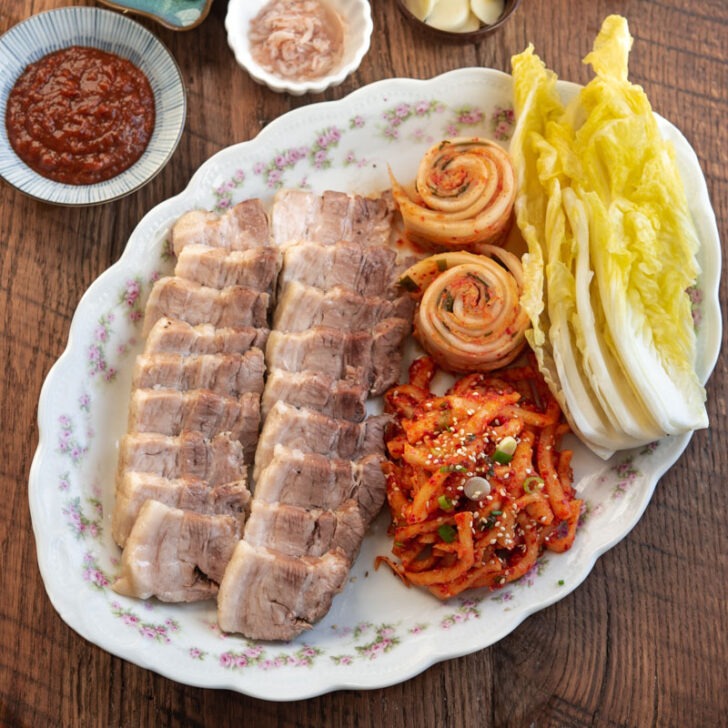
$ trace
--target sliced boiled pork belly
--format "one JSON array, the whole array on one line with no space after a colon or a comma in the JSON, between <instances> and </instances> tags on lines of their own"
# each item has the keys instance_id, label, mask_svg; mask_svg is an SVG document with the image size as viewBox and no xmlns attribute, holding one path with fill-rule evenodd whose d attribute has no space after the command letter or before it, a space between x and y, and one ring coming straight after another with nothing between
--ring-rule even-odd
<instances>
[{"instance_id":1,"label":"sliced boiled pork belly","mask_svg":"<svg viewBox=\"0 0 728 728\"><path fill-rule=\"evenodd\" d=\"M128 537L122 554L120 575L113 585L114 590L121 594L145 599L154 596L163 601L174 602L190 602L214 597L226 567L241 536L240 518L227 515L205 515L168 506L156 500L147 500L141 508Z\"/></svg>"},{"instance_id":2,"label":"sliced boiled pork belly","mask_svg":"<svg viewBox=\"0 0 728 728\"><path fill-rule=\"evenodd\" d=\"M408 322L411 318L414 307L414 301L408 296L391 299L372 296L362 296L342 286L336 286L327 291L295 282L290 282L285 287L278 301L273 318L273 329L288 332L306 331L317 326L337 328L346 331L369 330L385 319L402 319Z\"/></svg>"},{"instance_id":3,"label":"sliced boiled pork belly","mask_svg":"<svg viewBox=\"0 0 728 728\"><path fill-rule=\"evenodd\" d=\"M210 247L234 250L242 250L271 245L268 218L266 212L260 201L256 199L250 199L239 203L221 215L211 212L196 210L186 213L176 221L172 229L172 246L176 255L179 256L182 249L191 244L202 244Z\"/></svg>"},{"instance_id":4,"label":"sliced boiled pork belly","mask_svg":"<svg viewBox=\"0 0 728 728\"><path fill-rule=\"evenodd\" d=\"M365 246L385 246L389 244L393 228L394 204L390 194L375 198L369 198L332 191L325 192L320 196L309 191L288 189L278 192L273 204L271 230L274 243L282 247L303 240L314 241L328 246L341 242L355 242Z\"/></svg>"},{"instance_id":5,"label":"sliced boiled pork belly","mask_svg":"<svg viewBox=\"0 0 728 728\"><path fill-rule=\"evenodd\" d=\"M278 281L279 291L283 292L288 283L297 283L315 287L323 291L327 291L337 286L342 286L359 295L393 298L400 294L396 287L398 269L396 263L397 254L391 247L373 246L364 247L357 243L338 242L334 245L326 245L315 242L299 242L284 249L280 275Z\"/></svg>"},{"instance_id":6,"label":"sliced boiled pork belly","mask_svg":"<svg viewBox=\"0 0 728 728\"><path fill-rule=\"evenodd\" d=\"M321 557L305 556L292 556L262 547L252 546L242 539L237 545L223 578L218 595L218 621L222 631L239 632L251 639L276 640L289 640L309 628L327 613L334 597L343 587L349 572L350 562L341 550L329 551Z\"/></svg>"},{"instance_id":7,"label":"sliced boiled pork belly","mask_svg":"<svg viewBox=\"0 0 728 728\"><path fill-rule=\"evenodd\" d=\"M193 325L186 322L163 316L151 327L145 342L144 353L148 355L159 353L174 353L182 355L207 354L244 353L251 348L258 348L264 350L270 332L268 328L243 327L239 328L217 328L210 323Z\"/></svg>"},{"instance_id":8,"label":"sliced boiled pork belly","mask_svg":"<svg viewBox=\"0 0 728 728\"><path fill-rule=\"evenodd\" d=\"M305 452L317 453L333 458L345 460L357 460L369 454L383 454L383 429L390 420L388 415L373 416L360 423L353 423L345 420L335 419L311 410L297 408L278 401L266 417L259 439L255 457L254 476L255 481L274 456L274 448L278 444Z\"/></svg>"},{"instance_id":9,"label":"sliced boiled pork belly","mask_svg":"<svg viewBox=\"0 0 728 728\"><path fill-rule=\"evenodd\" d=\"M247 471L242 445L227 433L221 433L208 438L198 431L186 431L177 436L162 435L156 432L138 432L125 434L120 443L118 471L120 479L128 472L139 472L175 480L187 478L205 481L211 487L238 480Z\"/></svg>"},{"instance_id":10,"label":"sliced boiled pork belly","mask_svg":"<svg viewBox=\"0 0 728 728\"><path fill-rule=\"evenodd\" d=\"M277 369L273 369L268 372L261 404L261 415L264 420L272 407L280 400L296 407L312 409L334 418L344 419L356 422L363 420L366 414L367 387L359 383L335 378L329 375L308 370L301 372L288 372Z\"/></svg>"},{"instance_id":11,"label":"sliced boiled pork belly","mask_svg":"<svg viewBox=\"0 0 728 728\"><path fill-rule=\"evenodd\" d=\"M368 386L371 371L370 360L372 345L372 336L367 332L346 332L339 329L327 327L317 327L308 331L293 333L271 331L267 343L265 354L269 369L277 369L287 372L311 371L330 376L334 378L360 382Z\"/></svg>"},{"instance_id":12,"label":"sliced boiled pork belly","mask_svg":"<svg viewBox=\"0 0 728 728\"><path fill-rule=\"evenodd\" d=\"M269 294L240 286L230 286L219 290L174 276L160 278L152 288L145 312L144 323L144 336L150 331L158 319L164 317L185 321L190 324L211 324L215 327L243 328L248 327L261 328L267 326L270 298Z\"/></svg>"},{"instance_id":13,"label":"sliced boiled pork belly","mask_svg":"<svg viewBox=\"0 0 728 728\"><path fill-rule=\"evenodd\" d=\"M155 432L165 435L179 435L188 431L198 432L209 438L223 432L240 441L246 455L254 452L260 424L260 398L256 392L245 393L239 397L228 397L205 390L180 391L169 389L137 389L132 394L129 415L129 430L137 432Z\"/></svg>"},{"instance_id":14,"label":"sliced boiled pork belly","mask_svg":"<svg viewBox=\"0 0 728 728\"><path fill-rule=\"evenodd\" d=\"M256 451L253 477L256 482L250 517L221 584L218 602L220 628L258 639L292 639L328 612L333 596L343 587L368 525L384 503L385 479L380 467L384 454L383 430L390 417L383 415L366 418L366 397L380 392L398 379L401 344L411 329L412 301L397 294L397 254L390 246L394 208L390 196L372 199L336 192L319 195L303 191L284 190L276 195L271 220L274 242L283 249L283 265L266 353L268 376L262 399L263 424Z\"/></svg>"},{"instance_id":15,"label":"sliced boiled pork belly","mask_svg":"<svg viewBox=\"0 0 728 728\"><path fill-rule=\"evenodd\" d=\"M263 391L265 366L263 352L255 347L242 354L213 354L193 355L165 353L138 356L136 361L132 384L135 389L169 388L183 390L204 389L235 398L245 392L254 392L259 394Z\"/></svg>"},{"instance_id":16,"label":"sliced boiled pork belly","mask_svg":"<svg viewBox=\"0 0 728 728\"><path fill-rule=\"evenodd\" d=\"M349 332L329 327L316 327L308 331L290 333L271 331L266 348L266 360L268 367L290 372L314 371L340 379L357 382L367 387L370 395L377 396L398 381L400 373L401 345L411 329L411 323L406 319L390 318L379 323L370 331Z\"/></svg>"},{"instance_id":17,"label":"sliced boiled pork belly","mask_svg":"<svg viewBox=\"0 0 728 728\"><path fill-rule=\"evenodd\" d=\"M271 245L267 215L259 200L247 200L221 215L193 210L174 223L171 236L177 262L174 275L155 282L147 303L143 331L146 341L143 354L137 357L129 413L128 433L121 441L112 535L123 545L121 575L113 587L120 593L143 598L154 596L166 601L191 601L213 597L242 530L249 509L250 493L246 484L248 467L254 453L260 425L260 398L264 382L264 349L269 333L269 308L276 288L282 253Z\"/></svg>"},{"instance_id":18,"label":"sliced boiled pork belly","mask_svg":"<svg viewBox=\"0 0 728 728\"><path fill-rule=\"evenodd\" d=\"M281 251L273 247L261 247L240 251L230 251L223 249L191 244L181 250L175 268L175 276L196 282L202 285L219 289L231 286L241 286L269 293L274 292L281 263Z\"/></svg>"},{"instance_id":19,"label":"sliced boiled pork belly","mask_svg":"<svg viewBox=\"0 0 728 728\"><path fill-rule=\"evenodd\" d=\"M322 556L331 550L341 550L350 562L354 560L359 550L367 526L356 501L350 499L334 510L309 508L293 505L271 504L255 499L245 530L245 541L255 548L260 546L293 556Z\"/></svg>"},{"instance_id":20,"label":"sliced boiled pork belly","mask_svg":"<svg viewBox=\"0 0 728 728\"><path fill-rule=\"evenodd\" d=\"M244 480L213 486L202 480L195 478L184 478L172 479L148 473L131 471L124 473L117 486L115 506L112 523L112 534L115 542L123 547L143 505L148 500L154 500L169 506L206 515L228 515L239 519L242 528L249 509L250 493Z\"/></svg>"},{"instance_id":21,"label":"sliced boiled pork belly","mask_svg":"<svg viewBox=\"0 0 728 728\"><path fill-rule=\"evenodd\" d=\"M275 445L272 458L260 474L255 486L255 500L273 504L281 504L322 509L335 510L347 501L355 500L366 523L369 524L382 507L386 494L386 480L381 468L383 456L379 453L364 456L356 460L345 460L332 458L327 455L305 452L280 445Z\"/></svg>"}]
</instances>

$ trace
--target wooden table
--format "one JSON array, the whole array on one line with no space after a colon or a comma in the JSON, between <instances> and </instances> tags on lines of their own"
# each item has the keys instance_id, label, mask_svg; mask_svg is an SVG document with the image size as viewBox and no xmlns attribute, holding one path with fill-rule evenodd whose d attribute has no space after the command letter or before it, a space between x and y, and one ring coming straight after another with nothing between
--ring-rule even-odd
<instances>
[{"instance_id":1,"label":"wooden table","mask_svg":"<svg viewBox=\"0 0 728 728\"><path fill-rule=\"evenodd\" d=\"M696 150L706 175L723 240L728 240L728 5L722 0L526 0L509 24L482 45L436 45L404 23L392 0L372 0L375 30L371 49L358 71L341 86L317 97L291 98L257 86L235 63L224 32L225 0L217 0L208 19L197 30L176 34L146 22L176 56L190 95L187 125L179 147L164 171L142 190L118 202L86 209L67 209L41 204L0 183L0 407L3 435L0 441L0 726L50 726L383 726L715 726L728 724L728 475L725 362L720 360L707 388L711 429L697 433L679 462L663 477L641 521L626 539L601 558L584 585L555 605L533 616L494 647L434 666L404 684L367 692L340 692L297 703L271 703L229 692L186 687L118 659L80 638L59 617L48 600L38 570L26 492L30 464L37 442L36 412L40 387L49 369L66 345L70 322L79 299L90 283L119 257L133 228L151 207L182 190L199 165L221 148L256 135L265 124L291 109L321 99L336 99L369 82L396 76L426 78L458 67L482 65L508 71L510 57L531 42L560 77L583 83L589 77L581 62L603 18L612 11L627 15L636 42L631 60L631 78L645 87L657 111L679 125ZM68 4L66 0L0 0L0 32L36 12Z\"/></svg>"}]
</instances>

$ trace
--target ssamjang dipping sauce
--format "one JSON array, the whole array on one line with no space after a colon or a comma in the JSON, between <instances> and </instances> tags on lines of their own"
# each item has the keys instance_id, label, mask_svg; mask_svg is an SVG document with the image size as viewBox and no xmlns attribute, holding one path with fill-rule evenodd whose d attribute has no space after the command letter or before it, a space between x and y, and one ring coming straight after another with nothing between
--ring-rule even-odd
<instances>
[{"instance_id":1,"label":"ssamjang dipping sauce","mask_svg":"<svg viewBox=\"0 0 728 728\"><path fill-rule=\"evenodd\" d=\"M153 91L145 74L131 62L114 54L84 46L72 46L47 55L24 69L11 91L7 102L6 121L9 141L18 156L37 173L54 181L77 185L94 184L115 177L137 161L149 143L155 125L155 107Z\"/></svg>"}]
</instances>

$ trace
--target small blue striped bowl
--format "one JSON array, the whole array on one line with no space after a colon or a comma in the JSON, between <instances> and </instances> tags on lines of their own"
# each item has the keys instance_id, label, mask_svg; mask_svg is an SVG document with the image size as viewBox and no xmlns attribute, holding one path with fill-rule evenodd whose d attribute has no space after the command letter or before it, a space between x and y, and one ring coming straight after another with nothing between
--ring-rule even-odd
<instances>
[{"instance_id":1,"label":"small blue striped bowl","mask_svg":"<svg viewBox=\"0 0 728 728\"><path fill-rule=\"evenodd\" d=\"M0 172L0 176L11 185L29 196L53 204L73 206L86 206L99 204L120 198L137 190L148 182L166 165L177 146L184 127L186 115L186 95L179 68L167 48L149 31L138 23L118 13L93 7L66 7L37 14L17 24L0 37ZM72 45L89 46L124 57L141 69L149 79L155 98L155 127L149 143L139 160L128 169L112 179L92 185L72 185L56 182L39 175L20 160L9 143L5 121L8 96L18 77L27 66L50 53Z\"/></svg>"}]
</instances>

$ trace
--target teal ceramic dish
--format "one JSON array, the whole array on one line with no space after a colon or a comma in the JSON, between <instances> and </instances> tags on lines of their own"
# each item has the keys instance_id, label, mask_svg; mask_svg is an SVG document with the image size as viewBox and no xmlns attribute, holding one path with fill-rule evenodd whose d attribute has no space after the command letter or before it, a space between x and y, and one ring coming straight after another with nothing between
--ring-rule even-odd
<instances>
[{"instance_id":1,"label":"teal ceramic dish","mask_svg":"<svg viewBox=\"0 0 728 728\"><path fill-rule=\"evenodd\" d=\"M148 18L169 29L177 31L186 31L197 27L207 16L212 5L212 0L98 0L101 4L124 13L130 13Z\"/></svg>"}]
</instances>

